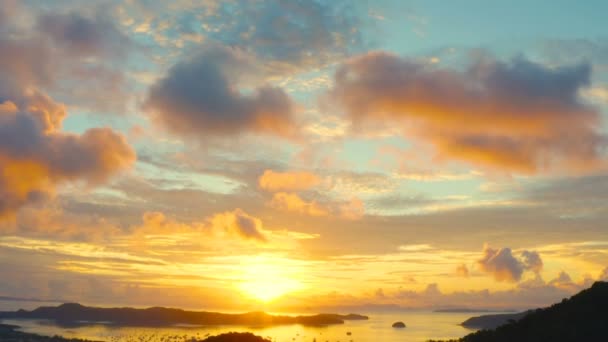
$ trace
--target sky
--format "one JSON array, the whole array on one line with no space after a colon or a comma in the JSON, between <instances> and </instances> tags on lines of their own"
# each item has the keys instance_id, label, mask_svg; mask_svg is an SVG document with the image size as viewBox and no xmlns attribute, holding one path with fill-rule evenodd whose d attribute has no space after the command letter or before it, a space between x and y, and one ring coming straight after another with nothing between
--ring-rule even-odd
<instances>
[{"instance_id":1,"label":"sky","mask_svg":"<svg viewBox=\"0 0 608 342\"><path fill-rule=\"evenodd\" d=\"M0 0L0 292L0 296L74 301L96 305L170 306L202 309L283 311L468 307L494 309L537 307L558 301L608 276L608 27L605 23L606 1L400 1L282 0L70 1Z\"/></svg>"}]
</instances>

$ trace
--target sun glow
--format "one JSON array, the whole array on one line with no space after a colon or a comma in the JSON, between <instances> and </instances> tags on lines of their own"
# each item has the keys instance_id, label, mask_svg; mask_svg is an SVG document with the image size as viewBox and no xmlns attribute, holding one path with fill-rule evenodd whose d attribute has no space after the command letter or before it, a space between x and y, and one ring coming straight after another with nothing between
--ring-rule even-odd
<instances>
[{"instance_id":1,"label":"sun glow","mask_svg":"<svg viewBox=\"0 0 608 342\"><path fill-rule=\"evenodd\" d=\"M304 286L297 278L293 265L288 265L288 260L259 257L246 263L243 276L243 280L239 287L242 292L249 297L262 302L269 302L278 298L288 293L302 289Z\"/></svg>"}]
</instances>

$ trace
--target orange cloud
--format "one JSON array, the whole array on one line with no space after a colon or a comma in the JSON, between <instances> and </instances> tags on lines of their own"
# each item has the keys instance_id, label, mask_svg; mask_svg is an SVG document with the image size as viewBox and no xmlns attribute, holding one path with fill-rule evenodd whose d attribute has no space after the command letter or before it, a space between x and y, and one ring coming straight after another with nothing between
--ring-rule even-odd
<instances>
[{"instance_id":1,"label":"orange cloud","mask_svg":"<svg viewBox=\"0 0 608 342\"><path fill-rule=\"evenodd\" d=\"M38 122L40 122L43 128L46 133L59 130L63 120L67 115L65 106L62 104L54 102L48 95L35 91L29 91L26 95L27 100L26 103L26 108L27 112L36 117Z\"/></svg>"},{"instance_id":2,"label":"orange cloud","mask_svg":"<svg viewBox=\"0 0 608 342\"><path fill-rule=\"evenodd\" d=\"M365 209L364 203L360 199L353 197L350 201L340 204L338 211L340 217L351 220L355 220L359 219L364 215Z\"/></svg>"},{"instance_id":3,"label":"orange cloud","mask_svg":"<svg viewBox=\"0 0 608 342\"><path fill-rule=\"evenodd\" d=\"M216 214L209 219L211 229L219 230L225 232L247 239L257 240L263 242L267 240L263 232L263 228L261 220L246 213L241 209L238 208L232 211Z\"/></svg>"},{"instance_id":4,"label":"orange cloud","mask_svg":"<svg viewBox=\"0 0 608 342\"><path fill-rule=\"evenodd\" d=\"M38 94L22 97L20 105L10 101L6 101L0 105L0 216L11 214L24 205L51 196L58 185L67 182L84 182L90 185L96 185L103 182L120 171L129 167L135 160L135 153L122 135L108 128L93 128L79 135L58 131L65 114L62 105L54 103L50 98Z\"/></svg>"},{"instance_id":5,"label":"orange cloud","mask_svg":"<svg viewBox=\"0 0 608 342\"><path fill-rule=\"evenodd\" d=\"M145 212L142 216L142 225L133 229L135 234L152 235L156 234L161 235L174 234L199 232L203 230L203 224L196 222L189 224L170 219L162 212L158 212Z\"/></svg>"},{"instance_id":6,"label":"orange cloud","mask_svg":"<svg viewBox=\"0 0 608 342\"><path fill-rule=\"evenodd\" d=\"M357 57L339 67L335 75L334 86L327 95L328 102L344 109L356 124L383 122L401 125L409 138L429 143L436 148L439 157L465 161L478 166L528 174L554 170L586 171L603 167L607 139L601 132L601 123L599 111L579 100L579 92L589 86L591 67L587 64L550 68L519 57L507 62L502 62L487 56L477 58L468 69L462 71L437 67L381 52L375 52Z\"/></svg>"},{"instance_id":7,"label":"orange cloud","mask_svg":"<svg viewBox=\"0 0 608 342\"><path fill-rule=\"evenodd\" d=\"M271 206L278 209L282 210L295 212L312 216L325 216L329 214L328 211L316 202L314 201L306 201L296 194L292 193L280 192L274 194L271 202Z\"/></svg>"},{"instance_id":8,"label":"orange cloud","mask_svg":"<svg viewBox=\"0 0 608 342\"><path fill-rule=\"evenodd\" d=\"M467 266L465 265L467 264L461 264L457 266L456 271L455 271L457 276L465 278L468 278L469 276L469 271Z\"/></svg>"},{"instance_id":9,"label":"orange cloud","mask_svg":"<svg viewBox=\"0 0 608 342\"><path fill-rule=\"evenodd\" d=\"M276 172L271 170L267 170L258 178L258 183L261 189L273 192L284 191L300 191L309 189L321 182L320 178L315 174L308 172Z\"/></svg>"},{"instance_id":10,"label":"orange cloud","mask_svg":"<svg viewBox=\"0 0 608 342\"><path fill-rule=\"evenodd\" d=\"M61 240L96 241L102 241L106 242L108 238L124 233L122 229L106 217L102 217L97 215L85 215L75 214L65 210L58 205L60 203L49 202L42 206L30 206L22 207L14 216L14 220L0 223L0 232L10 235L14 235ZM27 189L32 188L28 184Z\"/></svg>"},{"instance_id":11,"label":"orange cloud","mask_svg":"<svg viewBox=\"0 0 608 342\"><path fill-rule=\"evenodd\" d=\"M349 220L356 220L361 218L364 214L365 210L363 202L357 198L353 198L349 201L328 202L320 203L314 200L309 201L302 198L296 193L278 192L273 195L270 205L276 209L293 212L305 215L314 216L334 216Z\"/></svg>"},{"instance_id":12,"label":"orange cloud","mask_svg":"<svg viewBox=\"0 0 608 342\"><path fill-rule=\"evenodd\" d=\"M0 30L0 49L4 57L0 62L0 217L10 215L27 204L52 196L57 186L69 182L84 183L94 185L104 182L117 173L131 166L135 160L135 153L126 141L123 135L108 128L92 128L81 134L61 132L62 123L67 114L65 104L56 102L42 90L51 89L61 95L65 80L71 86L72 76L81 81L75 70L79 68L101 70L93 59L87 57L86 66L79 63L83 61L70 53L69 49L59 49L47 39L49 32L37 26L23 32L14 20L16 16L9 16L0 25L8 25L5 30ZM106 23L97 27L85 19L72 14L72 24L77 23L87 26L86 35L80 36L66 35L66 39L81 39L88 35L98 37L102 40L107 36L98 34L102 28L111 29L113 25ZM85 77L88 82L100 79L89 74ZM72 75L67 79L58 79L58 75ZM90 43L104 45L101 40ZM65 100L74 100L71 93ZM103 102L109 102L106 95ZM78 30L72 25L72 30Z\"/></svg>"},{"instance_id":13,"label":"orange cloud","mask_svg":"<svg viewBox=\"0 0 608 342\"><path fill-rule=\"evenodd\" d=\"M259 218L250 215L238 208L234 210L215 214L202 221L197 221L190 223L186 223L168 218L161 212L147 212L142 215L143 225L135 228L133 232L139 235L171 235L185 233L215 234L221 236L229 236L255 240L262 242L267 242L266 234L262 222Z\"/></svg>"},{"instance_id":14,"label":"orange cloud","mask_svg":"<svg viewBox=\"0 0 608 342\"><path fill-rule=\"evenodd\" d=\"M578 290L579 290L580 285L575 283L574 283L569 274L562 270L563 271L560 271L556 278L552 279L548 284L555 287L567 290L574 292Z\"/></svg>"},{"instance_id":15,"label":"orange cloud","mask_svg":"<svg viewBox=\"0 0 608 342\"><path fill-rule=\"evenodd\" d=\"M275 208L281 210L295 212L311 216L323 216L332 215L346 219L355 220L361 218L364 214L364 204L360 199L353 197L348 201L341 201L323 200L322 203L313 200L307 201L294 192L308 190L322 182L321 177L309 172L276 172L271 170L267 170L259 177L258 182L260 188L274 193L270 205ZM335 183L331 186L334 188L347 185L350 177L343 177L334 179L325 179ZM367 185L363 184L358 187L364 187Z\"/></svg>"}]
</instances>

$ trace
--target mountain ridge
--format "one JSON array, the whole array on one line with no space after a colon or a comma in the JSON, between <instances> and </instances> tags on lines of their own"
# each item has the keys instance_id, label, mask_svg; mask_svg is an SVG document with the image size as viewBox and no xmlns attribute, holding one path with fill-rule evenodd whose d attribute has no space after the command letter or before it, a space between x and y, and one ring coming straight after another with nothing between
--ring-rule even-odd
<instances>
[{"instance_id":1,"label":"mountain ridge","mask_svg":"<svg viewBox=\"0 0 608 342\"><path fill-rule=\"evenodd\" d=\"M231 314L202 311L187 311L182 309L159 307L152 307L144 309L139 309L127 307L111 308L88 307L77 303L65 303L58 306L43 306L30 311L24 310L0 312L0 319L45 319L52 320L61 325L78 325L94 323L105 323L123 326L166 326L178 324L209 325L284 325L291 324L314 325L322 325L343 324L345 320L367 320L367 316L356 314L341 315L337 314L324 314L292 316L272 315L262 312L250 312L239 314Z\"/></svg>"}]
</instances>

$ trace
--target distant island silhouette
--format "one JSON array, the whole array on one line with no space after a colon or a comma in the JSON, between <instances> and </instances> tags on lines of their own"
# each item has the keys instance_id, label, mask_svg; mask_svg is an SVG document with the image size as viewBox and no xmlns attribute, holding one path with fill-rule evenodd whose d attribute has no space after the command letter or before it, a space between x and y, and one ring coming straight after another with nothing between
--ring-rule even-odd
<instances>
[{"instance_id":1,"label":"distant island silhouette","mask_svg":"<svg viewBox=\"0 0 608 342\"><path fill-rule=\"evenodd\" d=\"M608 341L608 282L595 282L592 287L547 308L526 311L521 318L512 319L505 324L499 326L494 329L484 329L468 335L460 339L449 341L468 342L580 342L603 342Z\"/></svg>"},{"instance_id":2,"label":"distant island silhouette","mask_svg":"<svg viewBox=\"0 0 608 342\"><path fill-rule=\"evenodd\" d=\"M337 314L321 314L305 316L290 316L272 315L262 312L252 312L240 314L230 314L200 311L189 311L171 308L155 307L145 309L125 308L109 308L89 307L74 303L67 303L57 306L45 306L29 311L23 310L4 312L0 312L0 319L40 319L53 320L59 325L72 326L102 323L123 326L167 326L179 324L202 325L246 325L255 326L296 324L309 325L325 325L342 324L347 320L368 320L367 316L356 314L341 315Z\"/></svg>"},{"instance_id":3,"label":"distant island silhouette","mask_svg":"<svg viewBox=\"0 0 608 342\"><path fill-rule=\"evenodd\" d=\"M519 320L531 312L530 310L525 312L502 314L491 314L473 317L472 317L461 323L462 326L467 328L474 329L494 329L511 321L517 321Z\"/></svg>"},{"instance_id":4,"label":"distant island silhouette","mask_svg":"<svg viewBox=\"0 0 608 342\"><path fill-rule=\"evenodd\" d=\"M231 333L226 333L215 336L212 336L205 339L201 342L271 342L270 340L262 338L262 337L255 335L251 333L243 333L229 332Z\"/></svg>"},{"instance_id":5,"label":"distant island silhouette","mask_svg":"<svg viewBox=\"0 0 608 342\"><path fill-rule=\"evenodd\" d=\"M608 282L596 282L592 287L549 307L511 315L489 315L471 318L462 324L493 324L502 320L503 324L493 329L483 329L451 342L593 342L608 341ZM64 304L56 307L42 307L31 311L21 310L10 312L0 312L0 319L50 319L59 323L64 322L82 323L103 322L120 325L149 325L158 326L176 324L198 324L202 325L223 324L255 325L282 324L305 324L316 325L339 324L351 319L367 319L366 316L354 314L347 315L323 314L308 316L275 316L260 312L240 314L225 314L210 312L199 312L165 308L134 309L130 308L102 308L88 307L77 304ZM0 324L0 341L61 342L84 342L82 340L43 336L16 331L16 326ZM268 342L268 340L250 333L227 333L209 337L202 342Z\"/></svg>"},{"instance_id":6,"label":"distant island silhouette","mask_svg":"<svg viewBox=\"0 0 608 342\"><path fill-rule=\"evenodd\" d=\"M445 308L433 310L433 312L440 313L473 313L494 312L514 313L518 310L497 310L487 309L465 308L461 308L455 307L457 308Z\"/></svg>"}]
</instances>

